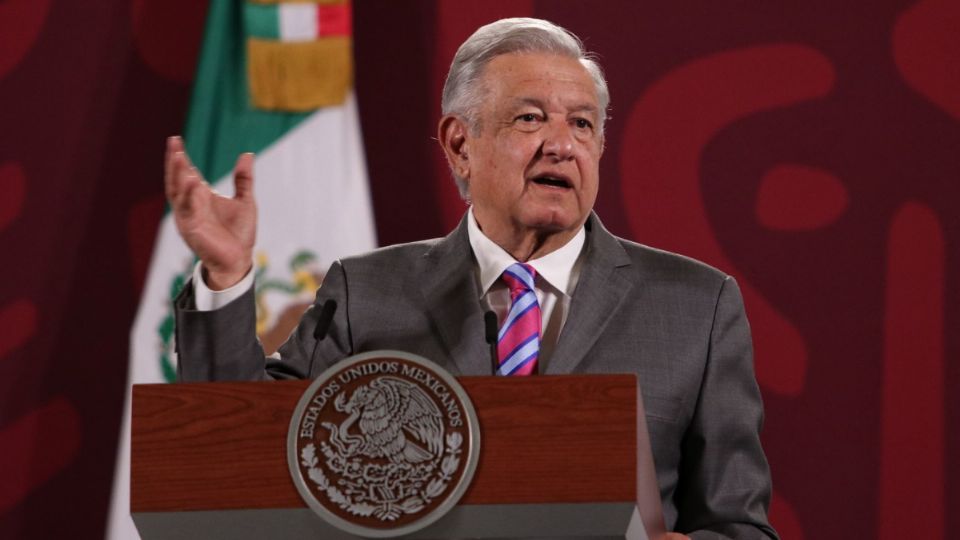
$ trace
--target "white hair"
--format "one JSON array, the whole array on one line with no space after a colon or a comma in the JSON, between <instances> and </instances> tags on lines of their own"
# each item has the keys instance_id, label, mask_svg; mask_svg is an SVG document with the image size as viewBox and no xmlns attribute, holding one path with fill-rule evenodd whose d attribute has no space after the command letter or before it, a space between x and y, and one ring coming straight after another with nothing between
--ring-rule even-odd
<instances>
[{"instance_id":1,"label":"white hair","mask_svg":"<svg viewBox=\"0 0 960 540\"><path fill-rule=\"evenodd\" d=\"M588 72L593 80L600 108L599 129L602 133L609 101L609 91L601 68L591 53L586 52L580 39L569 31L546 20L527 18L509 18L490 23L478 29L461 45L454 57L442 92L441 109L443 115L454 114L464 117L473 131L479 128L477 113L483 98L483 90L479 83L486 65L497 56L513 53L550 53L578 60ZM462 197L468 198L467 182L453 171L453 175Z\"/></svg>"}]
</instances>

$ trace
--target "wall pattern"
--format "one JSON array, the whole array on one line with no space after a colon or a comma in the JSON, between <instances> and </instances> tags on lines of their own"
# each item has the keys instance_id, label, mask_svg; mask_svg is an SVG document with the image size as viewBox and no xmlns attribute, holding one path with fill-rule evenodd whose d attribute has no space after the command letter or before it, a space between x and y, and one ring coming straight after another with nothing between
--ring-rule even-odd
<instances>
[{"instance_id":1,"label":"wall pattern","mask_svg":"<svg viewBox=\"0 0 960 540\"><path fill-rule=\"evenodd\" d=\"M503 16L528 15L551 19L582 36L606 69L613 99L597 210L607 227L625 237L699 258L736 276L744 293L756 345L756 369L768 412L763 436L776 484L771 518L785 538L943 538L960 523L960 467L948 456L960 454L960 336L952 331L960 320L960 156L960 4L949 0L889 0L840 4L823 0L716 2L533 0L470 2L358 0L354 8L357 84L380 242L387 244L445 234L464 212L434 140L441 83L456 46L478 25ZM93 3L6 0L0 8L0 253L0 479L0 538L102 537L105 522L126 371L128 336L163 206L161 168L164 137L182 129L206 6L186 0L111 0Z\"/></svg>"}]
</instances>

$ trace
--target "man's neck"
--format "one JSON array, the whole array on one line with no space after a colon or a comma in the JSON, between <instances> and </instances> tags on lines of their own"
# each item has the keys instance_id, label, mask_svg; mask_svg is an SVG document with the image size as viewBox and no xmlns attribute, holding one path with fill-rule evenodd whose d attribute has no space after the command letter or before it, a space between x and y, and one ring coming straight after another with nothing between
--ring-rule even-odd
<instances>
[{"instance_id":1,"label":"man's neck","mask_svg":"<svg viewBox=\"0 0 960 540\"><path fill-rule=\"evenodd\" d=\"M519 237L510 235L507 239L493 238L491 239L509 253L518 261L523 262L542 257L557 250L570 241L575 233L565 231L556 233L540 232L525 234Z\"/></svg>"},{"instance_id":2,"label":"man's neck","mask_svg":"<svg viewBox=\"0 0 960 540\"><path fill-rule=\"evenodd\" d=\"M525 262L542 257L559 249L568 243L579 232L579 227L573 230L563 230L515 229L511 227L486 227L477 217L477 224L482 232L492 241L512 256L516 261Z\"/></svg>"}]
</instances>

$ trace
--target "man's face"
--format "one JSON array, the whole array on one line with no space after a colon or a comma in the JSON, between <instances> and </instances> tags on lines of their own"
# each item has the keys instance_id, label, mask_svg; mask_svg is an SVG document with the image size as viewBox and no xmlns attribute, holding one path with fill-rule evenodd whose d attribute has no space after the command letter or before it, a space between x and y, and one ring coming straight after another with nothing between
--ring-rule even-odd
<instances>
[{"instance_id":1,"label":"man's face","mask_svg":"<svg viewBox=\"0 0 960 540\"><path fill-rule=\"evenodd\" d=\"M575 59L549 54L515 53L495 57L486 67L480 82L484 91L481 108L478 112L479 132L470 131L465 135L463 165L477 221L487 234L495 240L503 234L518 238L529 233L568 233L571 237L585 221L596 200L599 176L599 161L603 147L603 136L600 127L601 112L594 83L588 71Z\"/></svg>"}]
</instances>

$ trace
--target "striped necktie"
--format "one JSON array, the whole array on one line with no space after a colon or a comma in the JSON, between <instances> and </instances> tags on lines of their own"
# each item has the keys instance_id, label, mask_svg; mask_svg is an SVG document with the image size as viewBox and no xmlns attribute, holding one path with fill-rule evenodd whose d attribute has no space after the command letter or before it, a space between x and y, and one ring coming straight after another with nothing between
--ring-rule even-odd
<instances>
[{"instance_id":1,"label":"striped necktie","mask_svg":"<svg viewBox=\"0 0 960 540\"><path fill-rule=\"evenodd\" d=\"M515 263L506 269L501 277L509 287L511 298L511 306L506 318L499 331L497 348L499 363L497 375L523 376L536 373L540 346L541 322L541 313L534 287L535 270L527 264Z\"/></svg>"}]
</instances>

